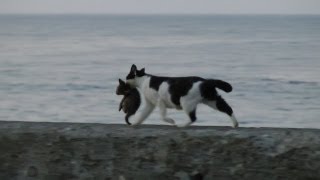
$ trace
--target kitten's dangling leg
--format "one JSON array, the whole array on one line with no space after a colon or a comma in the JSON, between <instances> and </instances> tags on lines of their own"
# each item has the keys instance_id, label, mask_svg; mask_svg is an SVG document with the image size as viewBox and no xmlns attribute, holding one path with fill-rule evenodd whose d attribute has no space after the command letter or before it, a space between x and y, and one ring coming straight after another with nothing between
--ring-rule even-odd
<instances>
[{"instance_id":1,"label":"kitten's dangling leg","mask_svg":"<svg viewBox=\"0 0 320 180\"><path fill-rule=\"evenodd\" d=\"M130 113L126 114L125 119L125 120L128 125L132 125L131 124L129 120L129 117L133 114L128 114Z\"/></svg>"},{"instance_id":2,"label":"kitten's dangling leg","mask_svg":"<svg viewBox=\"0 0 320 180\"><path fill-rule=\"evenodd\" d=\"M176 122L172 119L168 117L167 116L167 109L163 101L160 100L158 104L160 111L160 115L163 121L174 125L175 123Z\"/></svg>"}]
</instances>

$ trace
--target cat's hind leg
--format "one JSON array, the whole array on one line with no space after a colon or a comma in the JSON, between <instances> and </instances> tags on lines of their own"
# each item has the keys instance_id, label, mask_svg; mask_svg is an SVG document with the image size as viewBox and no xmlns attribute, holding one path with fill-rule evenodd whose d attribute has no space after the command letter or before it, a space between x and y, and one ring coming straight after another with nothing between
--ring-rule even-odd
<instances>
[{"instance_id":1,"label":"cat's hind leg","mask_svg":"<svg viewBox=\"0 0 320 180\"><path fill-rule=\"evenodd\" d=\"M224 113L228 115L232 121L234 129L235 127L236 129L239 125L237 119L235 117L234 113L232 109L227 103L221 96L217 96L216 100L214 101L208 101L202 102L205 104L211 107L212 108Z\"/></svg>"},{"instance_id":2,"label":"cat's hind leg","mask_svg":"<svg viewBox=\"0 0 320 180\"><path fill-rule=\"evenodd\" d=\"M174 125L175 123L176 122L172 119L168 117L167 116L167 110L166 106L163 101L160 100L158 103L158 107L159 105L161 119L165 122L169 123Z\"/></svg>"},{"instance_id":3,"label":"cat's hind leg","mask_svg":"<svg viewBox=\"0 0 320 180\"><path fill-rule=\"evenodd\" d=\"M185 112L187 113L189 117L190 119L190 121L186 122L187 123L177 125L177 127L181 128L189 126L196 121L196 109L192 110L194 111L188 112L189 113Z\"/></svg>"},{"instance_id":4,"label":"cat's hind leg","mask_svg":"<svg viewBox=\"0 0 320 180\"><path fill-rule=\"evenodd\" d=\"M181 104L182 108L189 117L189 121L183 124L180 124L176 126L178 127L186 127L190 125L195 122L197 118L196 117L196 111L197 103L193 102L184 102L182 103Z\"/></svg>"}]
</instances>

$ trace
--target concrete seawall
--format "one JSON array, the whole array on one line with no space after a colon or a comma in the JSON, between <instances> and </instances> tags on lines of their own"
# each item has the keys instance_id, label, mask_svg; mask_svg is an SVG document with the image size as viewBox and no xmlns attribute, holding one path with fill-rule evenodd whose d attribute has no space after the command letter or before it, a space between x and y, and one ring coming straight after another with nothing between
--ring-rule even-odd
<instances>
[{"instance_id":1,"label":"concrete seawall","mask_svg":"<svg viewBox=\"0 0 320 180\"><path fill-rule=\"evenodd\" d=\"M143 125L136 127L129 127L124 125L87 124L75 123L0 122L0 180L10 179L27 180L39 179L44 180L105 180L110 179L141 180L145 179L156 180L181 179L185 180L240 179L257 179L261 180L282 179L320 179L320 130L306 129L247 128L234 129L227 127L199 127L193 126L183 129L167 126Z\"/></svg>"}]
</instances>

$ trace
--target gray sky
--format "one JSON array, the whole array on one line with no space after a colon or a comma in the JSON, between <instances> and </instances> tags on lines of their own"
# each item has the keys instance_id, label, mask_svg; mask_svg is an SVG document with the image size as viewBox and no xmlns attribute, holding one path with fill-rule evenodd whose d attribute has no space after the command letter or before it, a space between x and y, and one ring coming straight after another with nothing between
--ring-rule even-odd
<instances>
[{"instance_id":1,"label":"gray sky","mask_svg":"<svg viewBox=\"0 0 320 180\"><path fill-rule=\"evenodd\" d=\"M164 14L168 13L173 14L187 13L188 14L198 13L213 14L320 14L320 0L0 0L0 13L100 13L123 13L130 14L134 13L141 14L157 14L159 13Z\"/></svg>"}]
</instances>

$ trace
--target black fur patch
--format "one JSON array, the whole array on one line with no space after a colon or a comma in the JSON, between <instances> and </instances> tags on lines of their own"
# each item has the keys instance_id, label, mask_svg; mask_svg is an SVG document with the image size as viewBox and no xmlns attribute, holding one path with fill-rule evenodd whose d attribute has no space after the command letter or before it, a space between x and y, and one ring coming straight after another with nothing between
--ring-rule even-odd
<instances>
[{"instance_id":1,"label":"black fur patch","mask_svg":"<svg viewBox=\"0 0 320 180\"><path fill-rule=\"evenodd\" d=\"M217 94L217 92L215 88L215 84L210 80L207 80L202 83L201 82L200 89L201 95L204 99L212 101L216 100Z\"/></svg>"},{"instance_id":2,"label":"black fur patch","mask_svg":"<svg viewBox=\"0 0 320 180\"><path fill-rule=\"evenodd\" d=\"M145 72L145 68L140 69L142 70L138 70L137 69L136 74L138 77L142 77L142 76L146 75Z\"/></svg>"},{"instance_id":3,"label":"black fur patch","mask_svg":"<svg viewBox=\"0 0 320 180\"><path fill-rule=\"evenodd\" d=\"M192 87L194 83L199 81L203 81L205 79L198 77L165 77L151 76L150 83L149 87L157 91L158 91L160 86L163 82L167 82L169 85L169 92L171 96L171 99L174 104L178 106L181 106L180 99L183 96L187 95L187 94Z\"/></svg>"},{"instance_id":4,"label":"black fur patch","mask_svg":"<svg viewBox=\"0 0 320 180\"><path fill-rule=\"evenodd\" d=\"M161 77L155 76L151 76L149 87L157 91L158 91L161 84L162 83L166 81L168 81L169 78L167 77Z\"/></svg>"},{"instance_id":5,"label":"black fur patch","mask_svg":"<svg viewBox=\"0 0 320 180\"><path fill-rule=\"evenodd\" d=\"M228 83L224 81L220 80L209 80L207 81L211 81L215 86L216 87L228 93L232 91L232 86Z\"/></svg>"},{"instance_id":6,"label":"black fur patch","mask_svg":"<svg viewBox=\"0 0 320 180\"><path fill-rule=\"evenodd\" d=\"M192 87L194 83L200 81L201 81L205 80L199 77L181 77L179 78L174 78L170 79L168 83L169 83L170 87L169 88L169 93L171 94L171 98L172 102L178 106L181 106L180 100L182 96L183 96L187 95L189 91Z\"/></svg>"},{"instance_id":7,"label":"black fur patch","mask_svg":"<svg viewBox=\"0 0 320 180\"><path fill-rule=\"evenodd\" d=\"M136 65L133 64L131 67L130 71L126 78L127 80L130 79L134 79L136 75L137 68Z\"/></svg>"},{"instance_id":8,"label":"black fur patch","mask_svg":"<svg viewBox=\"0 0 320 180\"><path fill-rule=\"evenodd\" d=\"M232 109L221 96L217 96L216 101L216 105L218 110L227 114L230 116L233 114L233 110Z\"/></svg>"},{"instance_id":9,"label":"black fur patch","mask_svg":"<svg viewBox=\"0 0 320 180\"><path fill-rule=\"evenodd\" d=\"M129 73L126 78L126 80L133 79L135 78L135 72L129 72Z\"/></svg>"},{"instance_id":10,"label":"black fur patch","mask_svg":"<svg viewBox=\"0 0 320 180\"><path fill-rule=\"evenodd\" d=\"M197 121L196 120L196 109L194 110L189 113L190 120L193 122Z\"/></svg>"}]
</instances>

